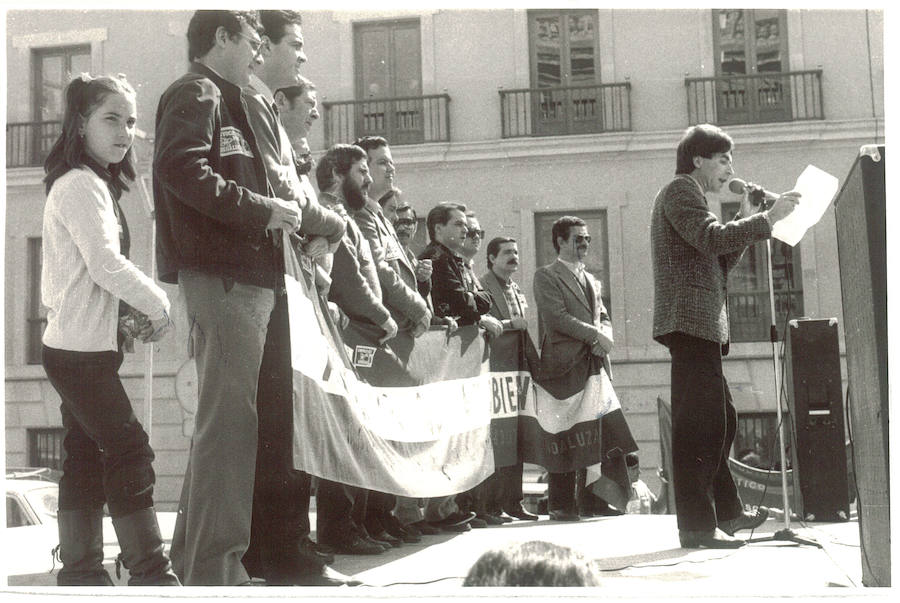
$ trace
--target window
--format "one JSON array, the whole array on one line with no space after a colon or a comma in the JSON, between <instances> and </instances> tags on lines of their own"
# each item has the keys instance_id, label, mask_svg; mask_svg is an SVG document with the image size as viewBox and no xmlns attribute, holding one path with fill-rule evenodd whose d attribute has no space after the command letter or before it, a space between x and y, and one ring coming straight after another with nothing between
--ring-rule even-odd
<instances>
[{"instance_id":1,"label":"window","mask_svg":"<svg viewBox=\"0 0 900 603\"><path fill-rule=\"evenodd\" d=\"M65 107L64 90L73 77L83 72L91 72L91 45L80 45L65 47L35 49L33 64L34 68L33 119L36 123L33 128L32 140L38 166L42 163L59 134Z\"/></svg>"},{"instance_id":2,"label":"window","mask_svg":"<svg viewBox=\"0 0 900 603\"><path fill-rule=\"evenodd\" d=\"M713 11L713 28L715 48L716 76L747 76L718 81L716 95L719 124L786 121L791 119L791 87L788 79L780 74L789 72L786 11L782 9L721 9Z\"/></svg>"},{"instance_id":3,"label":"window","mask_svg":"<svg viewBox=\"0 0 900 603\"><path fill-rule=\"evenodd\" d=\"M596 10L533 10L528 12L531 77L531 88L549 88L532 95L532 116L534 133L539 135L554 134L575 134L602 131L603 97L598 87L600 81L598 31L598 14Z\"/></svg>"},{"instance_id":4,"label":"window","mask_svg":"<svg viewBox=\"0 0 900 603\"><path fill-rule=\"evenodd\" d=\"M733 445L732 456L742 463L764 469L772 469L780 466L779 438L776 412L757 412L739 413L737 419L737 429ZM782 413L785 438L790 438L791 430L790 414ZM788 454L790 454L790 440L786 440ZM786 458L789 467L792 459Z\"/></svg>"},{"instance_id":5,"label":"window","mask_svg":"<svg viewBox=\"0 0 900 603\"><path fill-rule=\"evenodd\" d=\"M727 301L731 342L760 341L769 341L771 320L766 253L766 242L760 242L748 248L739 262L729 273ZM773 238L772 243L773 254L772 263L775 294L776 324L781 338L784 334L786 318L796 318L803 315L803 293L802 289L800 248L790 246ZM739 203L722 203L723 220L732 220L739 209Z\"/></svg>"},{"instance_id":6,"label":"window","mask_svg":"<svg viewBox=\"0 0 900 603\"><path fill-rule=\"evenodd\" d=\"M30 467L47 467L52 469L61 470L65 455L62 445L65 431L61 426L52 428L35 428L27 430L28 440L28 462Z\"/></svg>"},{"instance_id":7,"label":"window","mask_svg":"<svg viewBox=\"0 0 900 603\"><path fill-rule=\"evenodd\" d=\"M6 528L12 528L33 525L35 523L28 514L20 501L11 494L6 494Z\"/></svg>"},{"instance_id":8,"label":"window","mask_svg":"<svg viewBox=\"0 0 900 603\"><path fill-rule=\"evenodd\" d=\"M40 237L29 237L27 241L27 277L28 281L26 326L27 340L26 360L28 364L40 364L42 344L41 339L47 323L47 308L42 305L40 294L42 261L41 257L42 241Z\"/></svg>"},{"instance_id":9,"label":"window","mask_svg":"<svg viewBox=\"0 0 900 603\"><path fill-rule=\"evenodd\" d=\"M357 105L357 131L370 135L382 135L392 144L408 144L424 142L425 125L423 115L420 25L418 19L359 23L355 25L354 35L355 41L357 99L373 101Z\"/></svg>"},{"instance_id":10,"label":"window","mask_svg":"<svg viewBox=\"0 0 900 603\"><path fill-rule=\"evenodd\" d=\"M543 266L555 262L557 255L552 240L552 225L559 218L566 215L576 215L585 221L587 225L588 233L593 237L585 264L586 270L601 282L601 296L604 304L611 316L610 282L608 250L607 219L606 210L595 210L593 211L576 211L545 213L535 214L536 260L536 266Z\"/></svg>"}]
</instances>

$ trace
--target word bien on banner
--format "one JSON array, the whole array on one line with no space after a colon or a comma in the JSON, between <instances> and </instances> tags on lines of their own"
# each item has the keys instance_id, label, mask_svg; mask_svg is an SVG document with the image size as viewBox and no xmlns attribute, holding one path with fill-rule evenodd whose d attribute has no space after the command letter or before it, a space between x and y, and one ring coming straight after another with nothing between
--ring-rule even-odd
<instances>
[{"instance_id":1,"label":"word bien on banner","mask_svg":"<svg viewBox=\"0 0 900 603\"><path fill-rule=\"evenodd\" d=\"M510 332L492 340L489 348L476 326L464 327L449 335L444 328L434 328L415 340L406 332L379 346L377 329L353 322L341 333L333 323L323 301L316 293L310 275L286 244L285 264L290 316L295 399L294 426L294 461L296 468L325 479L382 492L414 497L435 497L466 491L490 476L497 467L514 464L518 460L537 463L552 471L566 471L617 459L636 447L605 372L583 376L581 386L560 400L549 393L535 380L530 367L538 367L533 344L524 332ZM626 475L622 488L630 491Z\"/></svg>"}]
</instances>

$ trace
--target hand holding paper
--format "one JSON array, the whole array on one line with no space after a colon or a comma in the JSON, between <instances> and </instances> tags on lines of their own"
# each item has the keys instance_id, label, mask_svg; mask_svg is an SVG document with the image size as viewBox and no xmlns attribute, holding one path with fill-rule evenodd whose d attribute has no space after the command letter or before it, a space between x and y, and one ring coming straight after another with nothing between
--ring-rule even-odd
<instances>
[{"instance_id":1,"label":"hand holding paper","mask_svg":"<svg viewBox=\"0 0 900 603\"><path fill-rule=\"evenodd\" d=\"M766 210L770 221L773 225L791 214L796 208L800 201L801 193L793 190L777 196L768 210Z\"/></svg>"},{"instance_id":2,"label":"hand holding paper","mask_svg":"<svg viewBox=\"0 0 900 603\"><path fill-rule=\"evenodd\" d=\"M775 215L769 214L773 221L772 236L792 246L796 245L802 238L807 230L818 222L831 202L838 189L839 182L837 178L809 164L799 177L792 192L800 193L801 199L794 210L782 219L777 219Z\"/></svg>"}]
</instances>

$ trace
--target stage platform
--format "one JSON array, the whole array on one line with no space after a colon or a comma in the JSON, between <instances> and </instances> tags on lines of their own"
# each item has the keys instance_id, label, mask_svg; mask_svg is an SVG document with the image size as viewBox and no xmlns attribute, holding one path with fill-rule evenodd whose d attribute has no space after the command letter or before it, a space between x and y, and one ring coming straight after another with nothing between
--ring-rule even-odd
<instances>
[{"instance_id":1,"label":"stage platform","mask_svg":"<svg viewBox=\"0 0 900 603\"><path fill-rule=\"evenodd\" d=\"M420 597L475 596L473 589L460 589L469 567L485 550L514 542L544 540L571 547L594 559L601 574L603 596L629 599L686 598L736 598L830 596L873 598L885 596L890 589L864 588L861 582L863 560L859 543L859 528L855 516L843 523L791 524L795 534L817 541L822 548L772 540L773 533L783 527L783 521L771 518L752 535L749 545L733 551L680 549L674 515L628 515L590 518L574 523L552 522L545 515L537 522L518 521L462 533L425 536L419 544L407 544L376 556L337 556L334 566L339 571L359 577L366 585L354 588L304 589L292 587L240 590L242 596L282 597L286 596L408 598ZM55 576L47 573L35 576L9 576L9 585L54 594ZM597 595L592 589L562 589L565 596ZM209 596L209 589L185 589L181 595ZM499 595L498 589L479 589L478 597ZM516 589L517 595L534 594L545 589ZM737 534L746 540L751 535L745 531ZM115 581L124 585L124 575ZM121 595L129 591L114 589Z\"/></svg>"},{"instance_id":2,"label":"stage platform","mask_svg":"<svg viewBox=\"0 0 900 603\"><path fill-rule=\"evenodd\" d=\"M847 589L862 588L859 531L856 521L830 524L820 523L791 527L795 533L820 543L822 548L772 540L772 535L783 527L783 521L769 520L753 534L749 544L735 551L680 549L674 515L625 515L614 517L586 518L574 523L552 522L544 516L537 522L517 522L475 530L460 534L424 537L422 543L404 545L376 557L338 556L334 567L342 572L354 574L370 586L406 591L412 588L428 595L461 586L468 569L485 550L513 542L544 540L576 549L597 562L604 590L621 595L661 594L680 595L782 595L791 593L818 592L828 588ZM744 531L737 535L747 540L751 533Z\"/></svg>"}]
</instances>

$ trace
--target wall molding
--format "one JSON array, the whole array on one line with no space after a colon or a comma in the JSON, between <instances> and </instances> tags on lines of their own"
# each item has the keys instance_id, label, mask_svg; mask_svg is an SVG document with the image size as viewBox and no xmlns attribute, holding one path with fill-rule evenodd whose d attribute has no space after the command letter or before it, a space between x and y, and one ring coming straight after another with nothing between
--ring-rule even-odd
<instances>
[{"instance_id":1,"label":"wall molding","mask_svg":"<svg viewBox=\"0 0 900 603\"><path fill-rule=\"evenodd\" d=\"M47 32L13 36L13 47L19 49L27 49L74 45L103 42L109 38L107 28L91 28L93 29Z\"/></svg>"}]
</instances>

